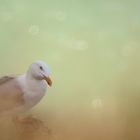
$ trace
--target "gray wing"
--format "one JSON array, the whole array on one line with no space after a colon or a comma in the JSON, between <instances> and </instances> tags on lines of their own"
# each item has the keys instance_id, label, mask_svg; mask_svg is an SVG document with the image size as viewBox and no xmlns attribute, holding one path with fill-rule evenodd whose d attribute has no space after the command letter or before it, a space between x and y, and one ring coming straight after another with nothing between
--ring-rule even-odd
<instances>
[{"instance_id":1,"label":"gray wing","mask_svg":"<svg viewBox=\"0 0 140 140\"><path fill-rule=\"evenodd\" d=\"M0 114L1 114L6 111L12 111L12 110L17 108L23 105L24 103L23 97L23 93L22 89L21 89L19 84L17 80L16 81L16 77L10 76L3 76L5 77L1 77L0 80Z\"/></svg>"}]
</instances>

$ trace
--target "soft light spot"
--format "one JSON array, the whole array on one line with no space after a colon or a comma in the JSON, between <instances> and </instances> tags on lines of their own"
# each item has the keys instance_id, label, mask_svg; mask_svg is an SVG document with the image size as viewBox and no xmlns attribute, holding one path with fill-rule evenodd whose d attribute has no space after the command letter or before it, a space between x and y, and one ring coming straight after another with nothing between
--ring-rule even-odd
<instances>
[{"instance_id":1,"label":"soft light spot","mask_svg":"<svg viewBox=\"0 0 140 140\"><path fill-rule=\"evenodd\" d=\"M73 38L65 36L66 35L60 34L58 37L58 42L61 46L62 44L62 48L64 46L68 48L69 49L78 50L83 51L88 49L89 47L89 45L87 41L85 40L77 40Z\"/></svg>"},{"instance_id":2,"label":"soft light spot","mask_svg":"<svg viewBox=\"0 0 140 140\"><path fill-rule=\"evenodd\" d=\"M31 25L29 28L29 33L32 35L37 35L39 32L39 27L36 25Z\"/></svg>"},{"instance_id":3,"label":"soft light spot","mask_svg":"<svg viewBox=\"0 0 140 140\"><path fill-rule=\"evenodd\" d=\"M76 49L80 50L84 50L88 49L88 43L84 40L77 40L75 43L75 45Z\"/></svg>"},{"instance_id":4,"label":"soft light spot","mask_svg":"<svg viewBox=\"0 0 140 140\"><path fill-rule=\"evenodd\" d=\"M92 103L92 107L95 109L98 109L102 107L102 100L99 98L95 98L97 99L93 99Z\"/></svg>"},{"instance_id":5,"label":"soft light spot","mask_svg":"<svg viewBox=\"0 0 140 140\"><path fill-rule=\"evenodd\" d=\"M64 21L66 18L66 16L64 12L60 11L59 11L55 13L55 16L56 20L60 21Z\"/></svg>"},{"instance_id":6,"label":"soft light spot","mask_svg":"<svg viewBox=\"0 0 140 140\"><path fill-rule=\"evenodd\" d=\"M88 42L84 40L71 40L68 45L69 47L69 48L77 50L84 51L84 50L88 49L89 45L88 47Z\"/></svg>"},{"instance_id":7,"label":"soft light spot","mask_svg":"<svg viewBox=\"0 0 140 140\"><path fill-rule=\"evenodd\" d=\"M122 55L125 56L131 56L134 52L136 48L136 46L135 42L130 42L128 45L123 47L122 50Z\"/></svg>"}]
</instances>

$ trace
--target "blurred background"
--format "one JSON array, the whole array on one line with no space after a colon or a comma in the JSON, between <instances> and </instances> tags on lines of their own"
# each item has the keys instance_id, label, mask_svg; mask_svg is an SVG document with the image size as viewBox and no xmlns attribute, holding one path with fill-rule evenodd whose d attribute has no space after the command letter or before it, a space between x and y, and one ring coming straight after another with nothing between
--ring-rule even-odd
<instances>
[{"instance_id":1,"label":"blurred background","mask_svg":"<svg viewBox=\"0 0 140 140\"><path fill-rule=\"evenodd\" d=\"M51 76L53 80L53 86L49 88L46 95L38 105L33 108L31 112L36 115L38 119L43 120L51 132L49 136L44 136L41 131L36 132L36 137L22 135L21 139L43 140L49 139L52 140L109 140L140 140L140 86L140 25L140 1L136 0L75 0L32 0L28 1L14 0L0 0L0 75L15 74L19 74L25 72L29 64L38 59L45 61L49 66L51 70ZM14 140L19 139L15 126L10 121L2 122L0 137L1 140ZM30 130L24 133L31 133ZM21 131L26 131L21 128Z\"/></svg>"}]
</instances>

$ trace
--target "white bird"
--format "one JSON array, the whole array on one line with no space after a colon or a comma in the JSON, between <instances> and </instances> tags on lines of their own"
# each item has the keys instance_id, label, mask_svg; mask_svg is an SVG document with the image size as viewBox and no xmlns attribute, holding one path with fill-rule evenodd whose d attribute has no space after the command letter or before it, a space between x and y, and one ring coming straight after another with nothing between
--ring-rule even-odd
<instances>
[{"instance_id":1,"label":"white bird","mask_svg":"<svg viewBox=\"0 0 140 140\"><path fill-rule=\"evenodd\" d=\"M39 102L45 94L45 93L47 89L47 85L51 86L52 84L52 82L49 76L50 75L50 71L49 70L48 65L43 62L38 60L38 61L33 62L29 67L26 73L21 75L11 76L4 76L0 78L0 116L7 115L15 115L15 116L19 113L24 112L29 109L31 108Z\"/></svg>"}]
</instances>

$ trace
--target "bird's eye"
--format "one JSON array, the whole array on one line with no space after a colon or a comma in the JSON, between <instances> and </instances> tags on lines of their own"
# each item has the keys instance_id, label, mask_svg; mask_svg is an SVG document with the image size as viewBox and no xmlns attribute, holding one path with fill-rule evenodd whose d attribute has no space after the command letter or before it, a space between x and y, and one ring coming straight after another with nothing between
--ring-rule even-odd
<instances>
[{"instance_id":1,"label":"bird's eye","mask_svg":"<svg viewBox=\"0 0 140 140\"><path fill-rule=\"evenodd\" d=\"M40 70L43 70L43 68L44 67L40 66Z\"/></svg>"}]
</instances>

